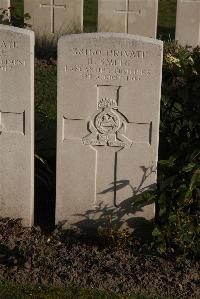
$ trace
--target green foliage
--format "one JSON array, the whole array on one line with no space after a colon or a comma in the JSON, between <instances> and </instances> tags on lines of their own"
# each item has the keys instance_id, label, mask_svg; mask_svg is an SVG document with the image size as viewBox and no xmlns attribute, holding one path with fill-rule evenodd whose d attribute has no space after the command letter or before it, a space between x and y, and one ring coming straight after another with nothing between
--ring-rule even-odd
<instances>
[{"instance_id":1,"label":"green foliage","mask_svg":"<svg viewBox=\"0 0 200 299\"><path fill-rule=\"evenodd\" d=\"M9 25L9 11L5 9L0 9L0 24Z\"/></svg>"},{"instance_id":2,"label":"green foliage","mask_svg":"<svg viewBox=\"0 0 200 299\"><path fill-rule=\"evenodd\" d=\"M10 25L17 27L24 28L30 27L30 25L26 22L30 19L30 15L27 13L21 15L20 12L19 14L15 7L11 7L10 9L11 15Z\"/></svg>"},{"instance_id":3,"label":"green foliage","mask_svg":"<svg viewBox=\"0 0 200 299\"><path fill-rule=\"evenodd\" d=\"M95 32L97 28L97 24L96 19L97 21L98 2L97 0L87 0L85 1L84 2L84 31L87 32Z\"/></svg>"},{"instance_id":4,"label":"green foliage","mask_svg":"<svg viewBox=\"0 0 200 299\"><path fill-rule=\"evenodd\" d=\"M154 196L157 208L156 219L156 227L153 232L155 239L156 246L158 246L160 252L173 251L175 250L190 256L199 256L200 240L200 102L199 98L200 94L200 49L196 48L193 52L187 50L174 44L166 44L164 56L162 94L160 136L159 165L158 172L158 189Z\"/></svg>"},{"instance_id":5,"label":"green foliage","mask_svg":"<svg viewBox=\"0 0 200 299\"><path fill-rule=\"evenodd\" d=\"M98 229L98 235L100 239L100 242L102 242L104 246L113 247L113 246L116 247L116 246L121 248L126 247L127 244L130 239L131 236L129 231L127 229L119 230L118 230L113 226L112 222L111 218L107 227L102 227L101 225Z\"/></svg>"},{"instance_id":6,"label":"green foliage","mask_svg":"<svg viewBox=\"0 0 200 299\"><path fill-rule=\"evenodd\" d=\"M12 6L7 9L9 10L4 9L0 9L0 24L9 25L17 27L24 28L31 27L25 22L28 21L30 18L29 14L24 14L15 7L13 6Z\"/></svg>"}]
</instances>

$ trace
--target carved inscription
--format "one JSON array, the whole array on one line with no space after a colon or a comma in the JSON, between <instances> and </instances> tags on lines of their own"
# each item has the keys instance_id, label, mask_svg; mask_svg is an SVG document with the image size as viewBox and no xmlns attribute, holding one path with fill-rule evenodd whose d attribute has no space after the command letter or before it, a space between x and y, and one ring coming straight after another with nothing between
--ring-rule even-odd
<instances>
[{"instance_id":1,"label":"carved inscription","mask_svg":"<svg viewBox=\"0 0 200 299\"><path fill-rule=\"evenodd\" d=\"M138 15L136 16L140 16L142 15L142 11L141 9L135 10L130 10L130 0L126 0L126 5L125 10L114 10L114 13L119 14L120 14L124 15L125 19L125 25L124 23L125 33L128 33L129 31L129 17L130 15L134 16ZM133 22L133 17L132 20Z\"/></svg>"},{"instance_id":2,"label":"carved inscription","mask_svg":"<svg viewBox=\"0 0 200 299\"><path fill-rule=\"evenodd\" d=\"M18 41L14 40L7 41L3 40L0 40L0 71L8 72L13 70L16 69L25 67L26 63L25 60L19 58L15 58L15 53L13 52L17 49L19 49L19 46Z\"/></svg>"},{"instance_id":3,"label":"carved inscription","mask_svg":"<svg viewBox=\"0 0 200 299\"><path fill-rule=\"evenodd\" d=\"M14 68L18 68L26 66L25 65L25 61L23 61L16 59L2 59L0 56L0 70L7 72L8 71L12 71Z\"/></svg>"},{"instance_id":4,"label":"carved inscription","mask_svg":"<svg viewBox=\"0 0 200 299\"><path fill-rule=\"evenodd\" d=\"M50 4L46 3L43 3L43 1L40 5L40 8L50 8L51 10L51 33L54 34L55 32L55 10L58 9L66 9L66 5L58 4L59 5L55 4L55 0L51 0Z\"/></svg>"},{"instance_id":5,"label":"carved inscription","mask_svg":"<svg viewBox=\"0 0 200 299\"><path fill-rule=\"evenodd\" d=\"M147 54L145 51L140 50L134 51L135 50L117 49L108 49L104 50L87 48L71 48L71 54L80 58L81 63L77 64L69 64L65 65L65 72L69 74L74 73L80 74L81 78L83 79L108 80L112 80L116 81L120 80L127 81L138 81L142 79L148 78L151 72L148 68L140 68L135 66L136 62L137 62L146 58Z\"/></svg>"},{"instance_id":6,"label":"carved inscription","mask_svg":"<svg viewBox=\"0 0 200 299\"><path fill-rule=\"evenodd\" d=\"M17 41L13 40L7 41L1 40L0 43L0 49L4 48L5 49L13 49L18 48L18 44Z\"/></svg>"}]
</instances>

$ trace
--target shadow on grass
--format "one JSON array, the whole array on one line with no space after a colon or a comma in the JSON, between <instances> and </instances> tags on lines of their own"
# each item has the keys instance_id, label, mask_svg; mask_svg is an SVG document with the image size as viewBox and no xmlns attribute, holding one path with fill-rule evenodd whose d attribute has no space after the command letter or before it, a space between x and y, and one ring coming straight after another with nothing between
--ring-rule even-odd
<instances>
[{"instance_id":1,"label":"shadow on grass","mask_svg":"<svg viewBox=\"0 0 200 299\"><path fill-rule=\"evenodd\" d=\"M35 225L39 225L44 230L50 230L54 228L55 208L55 195L56 173L56 123L57 89L57 68L56 64L50 64L46 61L36 61L35 70Z\"/></svg>"},{"instance_id":2,"label":"shadow on grass","mask_svg":"<svg viewBox=\"0 0 200 299\"><path fill-rule=\"evenodd\" d=\"M157 37L157 38L162 40L165 41L171 41L175 39L175 27L170 27L158 26Z\"/></svg>"},{"instance_id":3,"label":"shadow on grass","mask_svg":"<svg viewBox=\"0 0 200 299\"><path fill-rule=\"evenodd\" d=\"M52 120L40 124L41 126L39 131L36 131L36 153L39 152L35 156L35 224L41 227L45 231L50 231L54 229L55 217L55 212L56 182L56 120Z\"/></svg>"}]
</instances>

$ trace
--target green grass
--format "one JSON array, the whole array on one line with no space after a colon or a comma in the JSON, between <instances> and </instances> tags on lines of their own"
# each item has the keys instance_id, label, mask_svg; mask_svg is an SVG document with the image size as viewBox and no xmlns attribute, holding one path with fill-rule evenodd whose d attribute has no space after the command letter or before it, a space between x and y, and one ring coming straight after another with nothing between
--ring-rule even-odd
<instances>
[{"instance_id":1,"label":"green grass","mask_svg":"<svg viewBox=\"0 0 200 299\"><path fill-rule=\"evenodd\" d=\"M35 71L35 101L37 109L37 111L41 111L44 114L45 118L56 120L56 109L57 87L57 69L56 65L38 64L36 64Z\"/></svg>"},{"instance_id":2,"label":"green grass","mask_svg":"<svg viewBox=\"0 0 200 299\"><path fill-rule=\"evenodd\" d=\"M158 23L158 37L159 37L164 40L166 40L173 39L175 35L175 31L176 15L176 5L177 1L175 0L159 0L159 4Z\"/></svg>"},{"instance_id":3,"label":"green grass","mask_svg":"<svg viewBox=\"0 0 200 299\"><path fill-rule=\"evenodd\" d=\"M21 16L23 13L23 0L11 0L11 6L15 7L18 14L19 13Z\"/></svg>"},{"instance_id":4,"label":"green grass","mask_svg":"<svg viewBox=\"0 0 200 299\"><path fill-rule=\"evenodd\" d=\"M85 0L84 5L84 27L86 32L92 32L97 30L97 22L98 6L98 0Z\"/></svg>"},{"instance_id":5,"label":"green grass","mask_svg":"<svg viewBox=\"0 0 200 299\"><path fill-rule=\"evenodd\" d=\"M7 299L26 299L30 298L39 299L92 299L153 299L160 298L158 297L148 297L144 295L136 295L130 294L126 295L113 293L109 293L104 291L92 290L83 289L75 287L67 288L68 289L60 288L56 288L41 286L18 285L8 284L0 284L0 298Z\"/></svg>"},{"instance_id":6,"label":"green grass","mask_svg":"<svg viewBox=\"0 0 200 299\"><path fill-rule=\"evenodd\" d=\"M158 37L163 39L166 40L173 39L174 37L175 28L176 12L176 0L159 0L159 4L158 25ZM95 31L96 31L97 25L98 4L98 0L85 0L84 3L84 31L88 32ZM23 0L12 0L12 5L16 8L18 12L22 14L23 12Z\"/></svg>"}]
</instances>

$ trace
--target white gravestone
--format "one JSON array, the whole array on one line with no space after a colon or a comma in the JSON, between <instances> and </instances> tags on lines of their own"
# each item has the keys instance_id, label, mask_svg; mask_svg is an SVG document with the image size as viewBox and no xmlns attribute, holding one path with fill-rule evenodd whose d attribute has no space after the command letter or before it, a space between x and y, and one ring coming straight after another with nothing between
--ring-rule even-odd
<instances>
[{"instance_id":1,"label":"white gravestone","mask_svg":"<svg viewBox=\"0 0 200 299\"><path fill-rule=\"evenodd\" d=\"M58 53L58 113L57 150L57 188L56 211L56 222L67 220L67 226L93 226L103 223L109 213L118 227L125 226L130 226L131 218L136 217L147 221L154 217L154 203L134 209L132 206L135 196L145 191L154 189L156 182L156 169L158 157L158 145L162 55L162 42L157 40L129 35L121 34L103 33L101 34L85 34L66 36L60 39Z\"/></svg>"},{"instance_id":2,"label":"white gravestone","mask_svg":"<svg viewBox=\"0 0 200 299\"><path fill-rule=\"evenodd\" d=\"M10 10L7 8L11 7L11 5L10 0L0 0L0 14L2 14L6 9L8 18L10 18Z\"/></svg>"},{"instance_id":3,"label":"white gravestone","mask_svg":"<svg viewBox=\"0 0 200 299\"><path fill-rule=\"evenodd\" d=\"M156 37L157 29L158 1L159 0L98 0L98 32L121 32L150 37Z\"/></svg>"},{"instance_id":4,"label":"white gravestone","mask_svg":"<svg viewBox=\"0 0 200 299\"><path fill-rule=\"evenodd\" d=\"M33 223L34 199L34 33L30 31L9 26L0 25L0 217L22 218L24 226L31 226Z\"/></svg>"},{"instance_id":5,"label":"white gravestone","mask_svg":"<svg viewBox=\"0 0 200 299\"><path fill-rule=\"evenodd\" d=\"M175 39L183 46L193 47L200 46L200 0L177 0L177 9L176 30L176 35Z\"/></svg>"},{"instance_id":6,"label":"white gravestone","mask_svg":"<svg viewBox=\"0 0 200 299\"><path fill-rule=\"evenodd\" d=\"M10 0L0 0L0 9L8 9L11 5L10 4Z\"/></svg>"},{"instance_id":7,"label":"white gravestone","mask_svg":"<svg viewBox=\"0 0 200 299\"><path fill-rule=\"evenodd\" d=\"M52 38L57 37L68 32L77 31L83 31L83 0L24 0L24 12L29 14L31 18L28 22L37 35L43 37Z\"/></svg>"}]
</instances>

